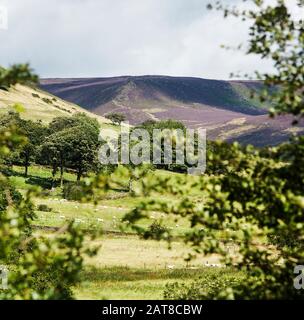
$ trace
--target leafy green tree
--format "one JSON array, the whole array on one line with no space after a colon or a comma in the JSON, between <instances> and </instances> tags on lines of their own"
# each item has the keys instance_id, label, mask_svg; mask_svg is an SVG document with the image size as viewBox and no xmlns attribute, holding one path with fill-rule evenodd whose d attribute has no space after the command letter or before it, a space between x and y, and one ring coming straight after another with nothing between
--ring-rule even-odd
<instances>
[{"instance_id":1,"label":"leafy green tree","mask_svg":"<svg viewBox=\"0 0 304 320\"><path fill-rule=\"evenodd\" d=\"M21 118L19 112L10 112L6 115L3 115L0 119L0 127L7 127L11 125L15 125L19 130L22 135L26 137L27 141L24 145L17 149L12 153L12 157L11 161L23 165L25 169L24 174L27 178L28 174L28 169L32 161L34 161L37 154L37 148L41 143L44 139L48 133L47 128L39 121L35 122L30 120L26 120Z\"/></svg>"},{"instance_id":2,"label":"leafy green tree","mask_svg":"<svg viewBox=\"0 0 304 320\"><path fill-rule=\"evenodd\" d=\"M50 123L49 130L52 133L46 138L44 143L40 146L40 163L52 165L53 182L55 179L55 175L59 167L60 170L60 185L63 186L63 180L64 168L68 168L76 170L77 174L77 180L79 181L84 173L94 169L94 167L97 151L99 144L99 134L100 126L96 120L87 116L84 114L77 114L72 117L60 117L56 118Z\"/></svg>"},{"instance_id":3,"label":"leafy green tree","mask_svg":"<svg viewBox=\"0 0 304 320\"><path fill-rule=\"evenodd\" d=\"M38 79L37 75L33 74L28 64L19 64L17 65L13 65L11 68L7 69L0 67L0 89L5 90L7 90L12 86L18 83L21 84L31 84L36 83Z\"/></svg>"},{"instance_id":4,"label":"leafy green tree","mask_svg":"<svg viewBox=\"0 0 304 320\"><path fill-rule=\"evenodd\" d=\"M58 132L62 130L78 126L84 125L88 127L90 127L90 131L95 133L100 130L100 126L96 118L90 117L83 113L77 113L72 116L58 117L57 117L53 119L49 126L50 132L53 133Z\"/></svg>"},{"instance_id":5,"label":"leafy green tree","mask_svg":"<svg viewBox=\"0 0 304 320\"><path fill-rule=\"evenodd\" d=\"M71 168L75 168L77 173L77 181L79 181L84 173L94 169L93 167L96 156L98 149L99 142L98 141L98 136L89 134L85 126L75 128L67 138L72 146L72 150L70 154L69 161Z\"/></svg>"},{"instance_id":6,"label":"leafy green tree","mask_svg":"<svg viewBox=\"0 0 304 320\"><path fill-rule=\"evenodd\" d=\"M42 142L48 133L47 128L40 122L34 122L30 120L21 120L18 124L22 133L27 138L27 142L21 149L19 154L25 169L24 174L26 178L28 175L28 169L32 161L34 161L36 157L37 153L37 148Z\"/></svg>"},{"instance_id":7,"label":"leafy green tree","mask_svg":"<svg viewBox=\"0 0 304 320\"><path fill-rule=\"evenodd\" d=\"M118 113L113 113L115 112L107 114L106 113L105 118L106 118L110 120L114 124L120 125L122 122L126 120L126 118L124 114Z\"/></svg>"},{"instance_id":8,"label":"leafy green tree","mask_svg":"<svg viewBox=\"0 0 304 320\"><path fill-rule=\"evenodd\" d=\"M52 186L54 187L55 180L55 176L59 167L60 171L60 186L63 187L63 180L64 170L68 156L69 152L71 152L71 147L63 131L58 132L53 134L47 137L44 143L40 146L39 153L39 162L43 164L47 164L51 165L52 169Z\"/></svg>"}]
</instances>

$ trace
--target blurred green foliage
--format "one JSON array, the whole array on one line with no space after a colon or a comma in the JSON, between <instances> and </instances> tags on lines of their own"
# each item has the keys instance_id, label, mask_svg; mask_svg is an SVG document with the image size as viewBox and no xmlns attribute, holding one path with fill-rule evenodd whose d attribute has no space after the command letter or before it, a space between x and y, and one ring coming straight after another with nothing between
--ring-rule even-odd
<instances>
[{"instance_id":1,"label":"blurred green foliage","mask_svg":"<svg viewBox=\"0 0 304 320\"><path fill-rule=\"evenodd\" d=\"M78 282L83 263L84 255L92 255L96 253L97 248L88 249L84 247L84 233L78 229L71 223L52 236L46 237L34 235L31 226L31 222L35 217L32 197L39 195L39 189L29 189L23 197L12 187L9 180L4 173L0 173L0 263L9 269L8 289L0 289L0 299L69 299L73 298L71 286ZM15 120L1 127L0 138L0 169L11 154L17 149L28 145L29 141ZM18 65L6 70L0 69L0 86L6 88L17 83L30 82L37 80L36 76L32 74L27 65Z\"/></svg>"}]
</instances>

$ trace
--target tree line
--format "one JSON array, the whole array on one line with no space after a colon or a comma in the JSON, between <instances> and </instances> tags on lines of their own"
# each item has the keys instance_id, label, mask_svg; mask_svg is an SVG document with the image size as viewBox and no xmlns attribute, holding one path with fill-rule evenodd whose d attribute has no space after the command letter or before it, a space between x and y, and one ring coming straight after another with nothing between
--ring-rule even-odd
<instances>
[{"instance_id":1,"label":"tree line","mask_svg":"<svg viewBox=\"0 0 304 320\"><path fill-rule=\"evenodd\" d=\"M78 182L88 171L95 170L98 165L97 156L97 152L99 144L99 138L100 126L97 120L82 113L78 113L72 116L59 117L54 118L47 126L40 121L25 120L21 118L19 112L11 112L0 117L0 127L4 129L13 126L17 129L19 133L26 137L26 141L24 145L18 147L10 154L5 158L5 164L9 166L16 165L24 166L24 174L27 178L29 166L33 163L52 167L52 173L53 181L55 181L55 177L58 171L60 174L60 184L63 185L63 174L66 169L72 170L76 173Z\"/></svg>"}]
</instances>

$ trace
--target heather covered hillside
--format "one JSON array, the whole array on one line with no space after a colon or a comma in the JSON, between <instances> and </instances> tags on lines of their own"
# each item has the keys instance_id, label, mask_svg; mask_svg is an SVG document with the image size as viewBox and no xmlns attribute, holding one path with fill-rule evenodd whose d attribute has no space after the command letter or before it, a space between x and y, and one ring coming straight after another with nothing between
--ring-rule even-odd
<instances>
[{"instance_id":1,"label":"heather covered hillside","mask_svg":"<svg viewBox=\"0 0 304 320\"><path fill-rule=\"evenodd\" d=\"M169 107L180 106L187 106L191 107L206 106L214 107L228 111L239 112L252 115L264 114L266 105L262 105L256 100L250 99L250 94L251 90L257 90L261 88L261 84L257 82L231 82L188 77L148 76L121 76L123 77L103 78L61 79L45 79L41 81L41 85L44 89L53 93L67 100L73 101L85 106L87 108L101 113L107 111L108 107L117 108L132 108L141 110L147 113L157 106L165 110ZM155 113L154 109L149 112Z\"/></svg>"},{"instance_id":2,"label":"heather covered hillside","mask_svg":"<svg viewBox=\"0 0 304 320\"><path fill-rule=\"evenodd\" d=\"M123 77L102 78L56 79L43 79L40 86L45 90L68 101L75 103L101 116L111 112L123 113L131 124L137 124L149 119L155 120L172 119L181 121L187 126L193 128L206 128L210 139L220 139L230 141L239 141L243 143L251 143L258 146L274 145L287 140L292 133L302 132L302 126L291 128L291 119L286 117L281 117L274 120L270 120L267 113L268 103L262 104L258 98L252 97L251 93L262 89L262 84L256 81L230 81L208 80L199 78L187 77L147 76L121 76Z\"/></svg>"}]
</instances>

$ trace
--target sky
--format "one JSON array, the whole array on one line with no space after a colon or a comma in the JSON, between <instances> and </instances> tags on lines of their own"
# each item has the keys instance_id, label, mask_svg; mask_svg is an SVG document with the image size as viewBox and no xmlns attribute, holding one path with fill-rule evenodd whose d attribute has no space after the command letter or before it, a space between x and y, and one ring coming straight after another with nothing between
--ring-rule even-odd
<instances>
[{"instance_id":1,"label":"sky","mask_svg":"<svg viewBox=\"0 0 304 320\"><path fill-rule=\"evenodd\" d=\"M254 56L247 56L242 52L231 51L221 48L222 44L237 45L242 42L246 42L249 26L234 18L223 19L221 12L207 10L206 6L209 0L0 0L0 7L5 7L8 12L8 29L0 29L0 65L7 67L13 63L28 62L41 77L101 77L127 75L145 75L150 74L181 76L192 76L213 79L228 79L231 72L253 73L256 69L267 71L271 69L270 63ZM242 1L236 0L228 0L237 3Z\"/></svg>"}]
</instances>

